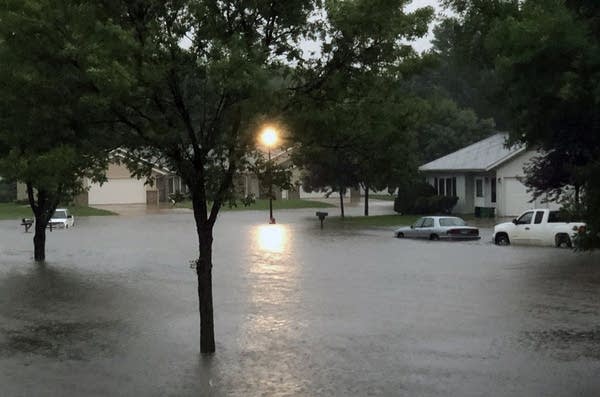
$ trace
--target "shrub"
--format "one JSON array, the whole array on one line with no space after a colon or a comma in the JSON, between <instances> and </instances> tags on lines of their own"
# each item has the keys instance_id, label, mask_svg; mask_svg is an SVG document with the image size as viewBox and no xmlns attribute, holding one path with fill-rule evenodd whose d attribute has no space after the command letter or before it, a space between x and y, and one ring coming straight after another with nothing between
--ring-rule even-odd
<instances>
[{"instance_id":1,"label":"shrub","mask_svg":"<svg viewBox=\"0 0 600 397\"><path fill-rule=\"evenodd\" d=\"M404 214L450 214L457 203L459 197L453 196L421 196L415 197L410 203L406 197L396 198L394 205L394 211Z\"/></svg>"}]
</instances>

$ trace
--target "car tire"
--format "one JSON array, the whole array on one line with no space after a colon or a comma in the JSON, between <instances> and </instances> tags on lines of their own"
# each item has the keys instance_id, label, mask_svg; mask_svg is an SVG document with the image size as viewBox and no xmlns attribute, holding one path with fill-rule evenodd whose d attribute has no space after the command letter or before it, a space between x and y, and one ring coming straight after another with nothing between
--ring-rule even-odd
<instances>
[{"instance_id":1,"label":"car tire","mask_svg":"<svg viewBox=\"0 0 600 397\"><path fill-rule=\"evenodd\" d=\"M401 233L397 233L396 236L398 238L404 238L404 234L400 232Z\"/></svg>"},{"instance_id":2,"label":"car tire","mask_svg":"<svg viewBox=\"0 0 600 397\"><path fill-rule=\"evenodd\" d=\"M500 233L496 235L495 240L495 244L501 246L505 246L510 245L510 241L508 235L505 233Z\"/></svg>"},{"instance_id":3,"label":"car tire","mask_svg":"<svg viewBox=\"0 0 600 397\"><path fill-rule=\"evenodd\" d=\"M561 248L572 248L572 244L571 240L569 236L565 234L557 234L555 238L556 247Z\"/></svg>"},{"instance_id":4,"label":"car tire","mask_svg":"<svg viewBox=\"0 0 600 397\"><path fill-rule=\"evenodd\" d=\"M435 241L439 240L439 236L436 234L431 234L430 236L430 240Z\"/></svg>"}]
</instances>

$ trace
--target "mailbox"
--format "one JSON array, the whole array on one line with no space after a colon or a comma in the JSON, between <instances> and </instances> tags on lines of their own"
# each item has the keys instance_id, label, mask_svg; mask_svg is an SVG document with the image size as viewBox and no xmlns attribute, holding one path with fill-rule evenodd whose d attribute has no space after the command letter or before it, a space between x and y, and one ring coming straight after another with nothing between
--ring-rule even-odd
<instances>
[{"instance_id":1,"label":"mailbox","mask_svg":"<svg viewBox=\"0 0 600 397\"><path fill-rule=\"evenodd\" d=\"M328 214L327 212L318 212L320 211L316 212L316 216L318 217L320 221L321 229L323 228L323 222L326 216L327 218Z\"/></svg>"}]
</instances>

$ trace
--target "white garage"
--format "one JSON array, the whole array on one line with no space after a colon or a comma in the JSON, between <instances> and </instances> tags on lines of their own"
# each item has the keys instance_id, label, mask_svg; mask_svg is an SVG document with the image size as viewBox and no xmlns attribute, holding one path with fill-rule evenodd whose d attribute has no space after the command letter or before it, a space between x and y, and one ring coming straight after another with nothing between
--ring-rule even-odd
<instances>
[{"instance_id":1,"label":"white garage","mask_svg":"<svg viewBox=\"0 0 600 397\"><path fill-rule=\"evenodd\" d=\"M102 185L96 184L92 184L88 192L88 197L89 205L110 204L146 204L146 187L143 180L138 180L134 178L129 178L127 179L112 179Z\"/></svg>"},{"instance_id":2,"label":"white garage","mask_svg":"<svg viewBox=\"0 0 600 397\"><path fill-rule=\"evenodd\" d=\"M527 191L526 186L521 183L516 177L505 177L502 181L504 192L503 197L508 198L504 200L503 213L509 216L515 216L525 211L525 210L533 208L534 204L529 202L532 197Z\"/></svg>"}]
</instances>

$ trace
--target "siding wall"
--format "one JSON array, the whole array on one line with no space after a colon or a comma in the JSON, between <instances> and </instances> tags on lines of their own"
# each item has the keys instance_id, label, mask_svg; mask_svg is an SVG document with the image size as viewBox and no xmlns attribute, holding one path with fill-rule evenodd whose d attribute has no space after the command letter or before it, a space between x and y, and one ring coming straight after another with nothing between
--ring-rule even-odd
<instances>
[{"instance_id":1,"label":"siding wall","mask_svg":"<svg viewBox=\"0 0 600 397\"><path fill-rule=\"evenodd\" d=\"M529 209L536 208L560 209L560 205L555 202L546 202L541 198L531 202L532 198L531 194L527 192L527 187L518 180L524 175L523 167L534 157L539 154L535 151L527 151L514 158L509 162L503 165L497 169L498 203L497 212L498 216L516 216Z\"/></svg>"}]
</instances>

